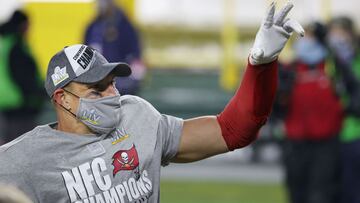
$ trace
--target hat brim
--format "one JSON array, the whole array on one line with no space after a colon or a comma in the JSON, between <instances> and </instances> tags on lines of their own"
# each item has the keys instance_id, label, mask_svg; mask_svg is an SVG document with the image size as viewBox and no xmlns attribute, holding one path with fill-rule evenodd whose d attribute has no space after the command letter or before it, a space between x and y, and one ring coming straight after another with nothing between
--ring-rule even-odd
<instances>
[{"instance_id":1,"label":"hat brim","mask_svg":"<svg viewBox=\"0 0 360 203\"><path fill-rule=\"evenodd\" d=\"M110 73L115 75L117 77L125 77L130 76L132 72L130 67L128 64L124 63L104 63L106 64L101 64L99 68L92 68L85 73L87 74L83 74L73 80L73 81L81 83L87 83L85 84L91 83L95 83L100 81L110 74Z\"/></svg>"}]
</instances>

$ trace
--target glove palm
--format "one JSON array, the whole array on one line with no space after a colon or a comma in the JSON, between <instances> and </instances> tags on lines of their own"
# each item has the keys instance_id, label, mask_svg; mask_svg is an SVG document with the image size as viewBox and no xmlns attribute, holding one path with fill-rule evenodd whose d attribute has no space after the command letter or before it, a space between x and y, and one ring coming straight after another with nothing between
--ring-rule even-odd
<instances>
[{"instance_id":1,"label":"glove palm","mask_svg":"<svg viewBox=\"0 0 360 203\"><path fill-rule=\"evenodd\" d=\"M271 5L266 17L263 21L261 26L258 32L252 49L250 55L249 60L252 65L258 65L272 62L276 59L284 47L289 38L294 31L303 36L305 32L301 25L297 21L290 19L285 18L293 7L293 3L288 2L280 12L274 17L275 11L275 5L274 1Z\"/></svg>"}]
</instances>

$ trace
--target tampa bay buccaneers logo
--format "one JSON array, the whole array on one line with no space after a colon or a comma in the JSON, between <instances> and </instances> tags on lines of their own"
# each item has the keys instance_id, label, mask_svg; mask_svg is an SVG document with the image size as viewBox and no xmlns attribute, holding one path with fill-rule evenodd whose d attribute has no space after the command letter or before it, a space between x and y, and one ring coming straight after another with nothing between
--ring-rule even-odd
<instances>
[{"instance_id":1,"label":"tampa bay buccaneers logo","mask_svg":"<svg viewBox=\"0 0 360 203\"><path fill-rule=\"evenodd\" d=\"M114 166L113 175L114 177L115 175L115 174L122 170L133 170L138 168L139 164L139 160L135 145L134 145L128 150L120 150L115 153L112 158L113 160L112 165Z\"/></svg>"}]
</instances>

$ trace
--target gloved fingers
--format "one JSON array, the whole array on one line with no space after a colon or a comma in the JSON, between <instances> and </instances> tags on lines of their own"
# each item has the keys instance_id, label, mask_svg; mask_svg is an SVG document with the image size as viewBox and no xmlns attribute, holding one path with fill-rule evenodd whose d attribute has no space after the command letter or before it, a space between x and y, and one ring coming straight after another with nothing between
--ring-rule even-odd
<instances>
[{"instance_id":1,"label":"gloved fingers","mask_svg":"<svg viewBox=\"0 0 360 203\"><path fill-rule=\"evenodd\" d=\"M293 29L287 25L286 27L285 25L290 19L291 18L286 18L284 21L282 26L280 27L284 27L283 28L286 32L291 33L293 32Z\"/></svg>"},{"instance_id":2,"label":"gloved fingers","mask_svg":"<svg viewBox=\"0 0 360 203\"><path fill-rule=\"evenodd\" d=\"M295 20L291 19L287 19L284 24L283 27L288 33L290 33L294 31L302 37L305 35L305 32L302 26Z\"/></svg>"},{"instance_id":3,"label":"gloved fingers","mask_svg":"<svg viewBox=\"0 0 360 203\"><path fill-rule=\"evenodd\" d=\"M275 6L276 6L275 2L272 2L269 8L266 16L264 20L263 24L265 28L269 28L273 25L275 10Z\"/></svg>"},{"instance_id":4,"label":"gloved fingers","mask_svg":"<svg viewBox=\"0 0 360 203\"><path fill-rule=\"evenodd\" d=\"M258 60L262 58L264 54L264 50L260 48L257 48L253 49L251 53L251 57L255 60Z\"/></svg>"},{"instance_id":5,"label":"gloved fingers","mask_svg":"<svg viewBox=\"0 0 360 203\"><path fill-rule=\"evenodd\" d=\"M280 26L282 26L284 23L284 21L286 17L293 7L294 6L292 2L288 1L290 2L287 2L286 4L281 10L275 17L275 23L273 24Z\"/></svg>"}]
</instances>

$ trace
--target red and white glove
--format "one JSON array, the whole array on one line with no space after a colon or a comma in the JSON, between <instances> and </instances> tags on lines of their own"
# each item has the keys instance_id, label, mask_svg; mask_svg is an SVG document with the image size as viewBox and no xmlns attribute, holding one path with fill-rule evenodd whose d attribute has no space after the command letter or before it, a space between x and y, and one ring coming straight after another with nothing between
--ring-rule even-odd
<instances>
[{"instance_id":1,"label":"red and white glove","mask_svg":"<svg viewBox=\"0 0 360 203\"><path fill-rule=\"evenodd\" d=\"M263 21L261 26L258 32L252 49L250 54L249 61L252 65L257 65L269 63L277 59L278 56L284 47L289 38L295 30L300 36L304 36L305 32L301 25L296 21L292 19L286 18L288 14L293 7L293 3L289 2L285 5L279 13L275 15L275 3L273 2L270 7L266 16Z\"/></svg>"}]
</instances>

